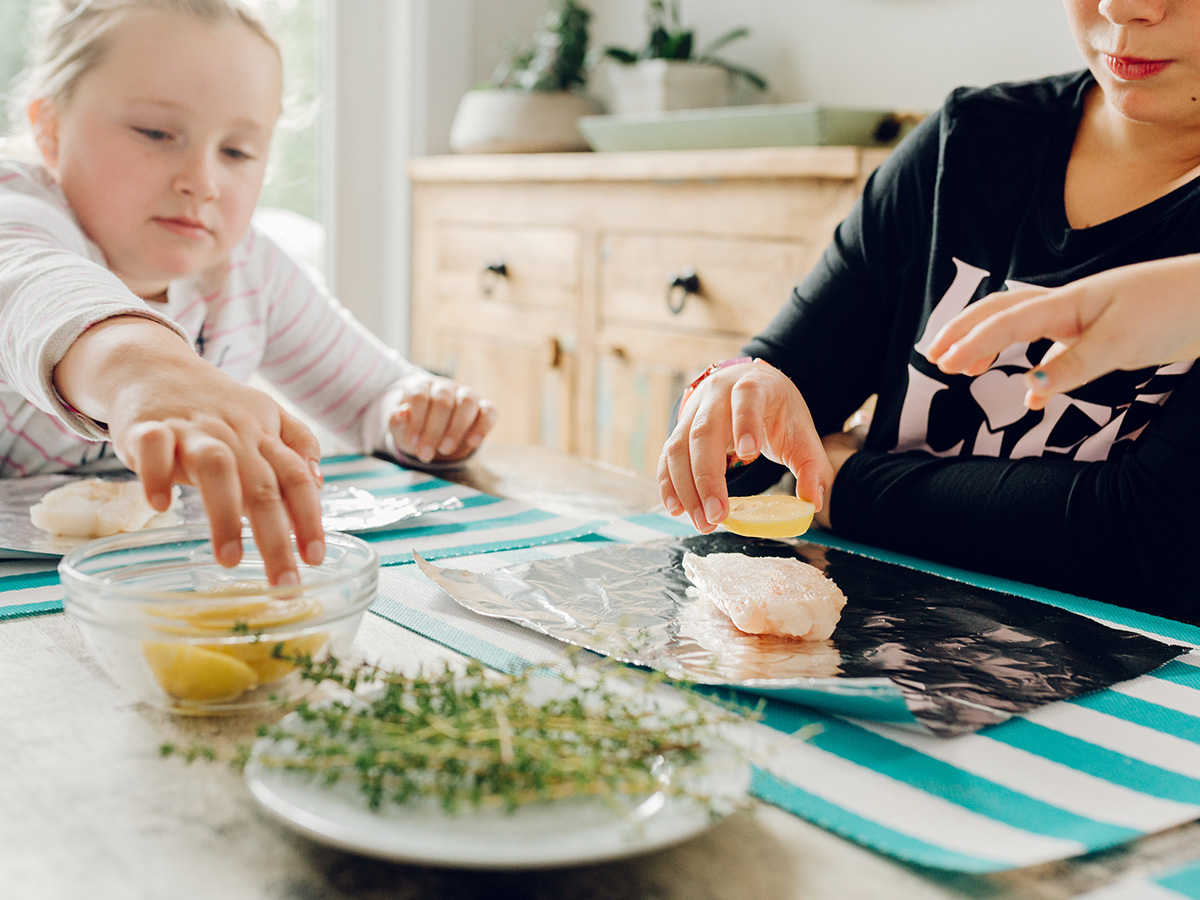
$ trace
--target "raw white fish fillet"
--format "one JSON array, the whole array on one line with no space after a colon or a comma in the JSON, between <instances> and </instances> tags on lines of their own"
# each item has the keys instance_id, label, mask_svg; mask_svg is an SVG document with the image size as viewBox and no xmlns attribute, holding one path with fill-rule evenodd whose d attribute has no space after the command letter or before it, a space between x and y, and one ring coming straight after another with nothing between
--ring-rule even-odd
<instances>
[{"instance_id":1,"label":"raw white fish fillet","mask_svg":"<svg viewBox=\"0 0 1200 900\"><path fill-rule=\"evenodd\" d=\"M159 513L146 501L141 481L107 481L96 477L71 482L47 492L38 503L29 508L31 521L40 530L61 536L90 538L141 530Z\"/></svg>"},{"instance_id":2,"label":"raw white fish fillet","mask_svg":"<svg viewBox=\"0 0 1200 900\"><path fill-rule=\"evenodd\" d=\"M847 599L839 588L818 569L793 557L753 557L737 553L716 553L701 557L688 551L683 558L684 571L701 594L728 616L739 630L753 634L765 634L809 640L824 640L833 633Z\"/></svg>"}]
</instances>

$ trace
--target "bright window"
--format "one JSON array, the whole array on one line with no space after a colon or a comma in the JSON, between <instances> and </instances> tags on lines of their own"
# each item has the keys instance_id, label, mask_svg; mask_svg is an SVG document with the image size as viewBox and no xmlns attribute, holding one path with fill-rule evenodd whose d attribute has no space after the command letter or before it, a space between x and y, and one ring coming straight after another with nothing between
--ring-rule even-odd
<instances>
[{"instance_id":1,"label":"bright window","mask_svg":"<svg viewBox=\"0 0 1200 900\"><path fill-rule=\"evenodd\" d=\"M258 12L280 44L285 66L285 98L283 118L277 128L273 144L273 160L259 205L288 209L314 220L321 219L320 199L321 193L320 175L322 167L320 131L323 35L326 0L251 0L250 4Z\"/></svg>"},{"instance_id":2,"label":"bright window","mask_svg":"<svg viewBox=\"0 0 1200 900\"><path fill-rule=\"evenodd\" d=\"M32 4L26 0L20 2L0 4L0 86L3 86L2 94L3 102L0 106L0 135L10 132L8 100L14 80L24 66L26 49L31 42L31 22Z\"/></svg>"}]
</instances>

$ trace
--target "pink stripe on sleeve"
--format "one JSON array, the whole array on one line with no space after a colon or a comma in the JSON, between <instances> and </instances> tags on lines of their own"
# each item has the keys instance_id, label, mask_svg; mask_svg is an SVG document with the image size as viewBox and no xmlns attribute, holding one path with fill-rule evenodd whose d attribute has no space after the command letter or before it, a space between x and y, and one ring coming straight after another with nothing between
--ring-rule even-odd
<instances>
[{"instance_id":1,"label":"pink stripe on sleeve","mask_svg":"<svg viewBox=\"0 0 1200 900\"><path fill-rule=\"evenodd\" d=\"M334 371L327 377L305 393L295 398L297 403L301 403L313 397L338 378L354 360L355 356L362 345L363 341L362 335L359 335L353 349L346 353ZM319 357L302 370L297 377L305 375L323 361L327 353Z\"/></svg>"},{"instance_id":2,"label":"pink stripe on sleeve","mask_svg":"<svg viewBox=\"0 0 1200 900\"><path fill-rule=\"evenodd\" d=\"M376 359L376 364L363 373L355 383L344 393L324 409L317 413L317 418L323 418L342 406L361 389L364 384L375 374L379 367L380 360ZM361 420L362 409L353 417L345 428L355 425Z\"/></svg>"},{"instance_id":3,"label":"pink stripe on sleeve","mask_svg":"<svg viewBox=\"0 0 1200 900\"><path fill-rule=\"evenodd\" d=\"M312 286L294 317L271 335L272 342L277 341L286 335L288 331L304 318L313 301L317 296L317 289ZM323 321L324 317L320 320Z\"/></svg>"},{"instance_id":4,"label":"pink stripe on sleeve","mask_svg":"<svg viewBox=\"0 0 1200 900\"><path fill-rule=\"evenodd\" d=\"M223 288L218 288L204 296L198 298L194 300L178 313L178 319L181 320L187 316L198 305L206 305L221 294Z\"/></svg>"},{"instance_id":5,"label":"pink stripe on sleeve","mask_svg":"<svg viewBox=\"0 0 1200 900\"><path fill-rule=\"evenodd\" d=\"M32 447L44 461L53 463L67 467L75 466L75 461L52 455L40 444L31 437L25 430L12 428L12 423L15 413L10 410L0 397L0 413L5 419L8 426L7 430L17 438ZM47 423L65 437L79 439L77 435L69 429L56 417L38 410L35 422ZM20 467L17 463L11 463Z\"/></svg>"},{"instance_id":6,"label":"pink stripe on sleeve","mask_svg":"<svg viewBox=\"0 0 1200 900\"><path fill-rule=\"evenodd\" d=\"M289 385L301 379L315 367L320 364L329 356L330 350L341 341L341 331L336 331L332 336L328 343L312 354L307 363L283 377L279 378L275 383L279 386Z\"/></svg>"},{"instance_id":7,"label":"pink stripe on sleeve","mask_svg":"<svg viewBox=\"0 0 1200 900\"><path fill-rule=\"evenodd\" d=\"M300 273L298 269L293 269L290 276L285 285L281 290L277 292L268 305L268 315L272 316L276 313L279 303L291 293L294 284Z\"/></svg>"},{"instance_id":8,"label":"pink stripe on sleeve","mask_svg":"<svg viewBox=\"0 0 1200 900\"><path fill-rule=\"evenodd\" d=\"M3 463L13 469L18 473L18 477L26 477L28 474L28 468L10 457L3 459Z\"/></svg>"},{"instance_id":9,"label":"pink stripe on sleeve","mask_svg":"<svg viewBox=\"0 0 1200 900\"><path fill-rule=\"evenodd\" d=\"M242 332L248 329L260 327L263 322L263 318L255 318L224 329L214 331L208 335L205 340L212 341Z\"/></svg>"}]
</instances>

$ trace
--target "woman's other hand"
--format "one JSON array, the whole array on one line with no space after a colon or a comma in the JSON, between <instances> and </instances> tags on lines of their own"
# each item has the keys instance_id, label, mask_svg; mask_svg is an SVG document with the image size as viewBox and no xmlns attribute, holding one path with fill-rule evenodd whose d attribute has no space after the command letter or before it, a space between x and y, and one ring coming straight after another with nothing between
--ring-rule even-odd
<instances>
[{"instance_id":1,"label":"woman's other hand","mask_svg":"<svg viewBox=\"0 0 1200 900\"><path fill-rule=\"evenodd\" d=\"M1200 357L1200 256L1192 255L1130 265L1102 272L1057 288L1026 287L995 293L972 304L940 330L925 355L944 372L977 375L985 371L1006 346L1048 338L1056 341L1039 365L1027 375L1026 405L1033 410L1043 408L1050 396L1071 390L1103 374L1117 369L1130 370Z\"/></svg>"}]
</instances>

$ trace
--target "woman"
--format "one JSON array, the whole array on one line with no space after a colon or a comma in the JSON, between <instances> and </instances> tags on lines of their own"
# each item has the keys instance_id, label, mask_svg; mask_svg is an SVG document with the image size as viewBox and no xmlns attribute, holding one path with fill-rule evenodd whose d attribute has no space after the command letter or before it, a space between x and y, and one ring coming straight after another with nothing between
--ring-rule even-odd
<instances>
[{"instance_id":1,"label":"woman","mask_svg":"<svg viewBox=\"0 0 1200 900\"><path fill-rule=\"evenodd\" d=\"M1025 379L1052 346L1048 340L1009 346L984 371L949 376L926 359L940 330L977 299L1012 288L1058 288L1113 269L1200 252L1200 2L1192 0L1065 0L1066 14L1088 70L1027 83L955 91L941 110L920 125L876 173L821 261L747 353L766 362L712 367L688 398L659 463L660 491L669 511L689 514L700 531L710 531L727 513L726 454L754 463L728 472L736 493L753 493L778 478L781 462L797 474L798 493L821 505L821 523L844 536L946 562L1173 615L1196 615L1187 560L1200 538L1194 510L1200 501L1200 378L1186 362L1107 375L1033 410L1025 406ZM869 430L843 433L842 425L871 394L879 396Z\"/></svg>"}]
</instances>

